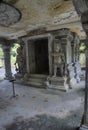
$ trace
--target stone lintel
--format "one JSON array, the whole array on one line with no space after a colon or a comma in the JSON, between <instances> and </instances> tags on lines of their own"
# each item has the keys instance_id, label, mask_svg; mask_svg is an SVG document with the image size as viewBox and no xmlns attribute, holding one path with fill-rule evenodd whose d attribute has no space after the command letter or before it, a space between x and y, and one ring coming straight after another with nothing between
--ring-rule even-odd
<instances>
[{"instance_id":1,"label":"stone lintel","mask_svg":"<svg viewBox=\"0 0 88 130\"><path fill-rule=\"evenodd\" d=\"M44 34L36 35L32 36L28 36L21 39L25 42L28 42L30 40L35 40L43 38L47 38L52 37L52 34L48 33Z\"/></svg>"}]
</instances>

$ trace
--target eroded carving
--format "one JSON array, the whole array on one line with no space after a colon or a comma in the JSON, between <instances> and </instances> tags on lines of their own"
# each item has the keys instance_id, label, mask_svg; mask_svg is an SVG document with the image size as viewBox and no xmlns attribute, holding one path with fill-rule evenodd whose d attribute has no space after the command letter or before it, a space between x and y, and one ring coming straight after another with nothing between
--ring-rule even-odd
<instances>
[{"instance_id":1,"label":"eroded carving","mask_svg":"<svg viewBox=\"0 0 88 130\"><path fill-rule=\"evenodd\" d=\"M16 71L20 73L20 74L24 74L25 70L25 59L23 55L23 50L22 52L23 48L22 46L18 48L17 49L17 55L15 65Z\"/></svg>"},{"instance_id":2,"label":"eroded carving","mask_svg":"<svg viewBox=\"0 0 88 130\"><path fill-rule=\"evenodd\" d=\"M64 73L65 59L65 57L60 44L59 45L58 40L55 40L56 44L55 42L55 49L54 53L52 53L53 58L54 56L54 75L56 78L57 74L57 72L59 68L60 74L62 77Z\"/></svg>"}]
</instances>

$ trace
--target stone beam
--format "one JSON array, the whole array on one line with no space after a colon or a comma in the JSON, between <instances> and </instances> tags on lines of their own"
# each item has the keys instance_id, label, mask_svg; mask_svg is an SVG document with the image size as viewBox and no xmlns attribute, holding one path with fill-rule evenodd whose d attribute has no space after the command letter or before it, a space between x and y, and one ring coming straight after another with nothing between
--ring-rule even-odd
<instances>
[{"instance_id":1,"label":"stone beam","mask_svg":"<svg viewBox=\"0 0 88 130\"><path fill-rule=\"evenodd\" d=\"M79 34L80 39L85 39L86 37L86 35L84 31L83 30L82 24L80 20L78 21L72 22L63 24L49 25L47 27L47 31L52 31L64 28L67 28L71 30L71 31L76 33Z\"/></svg>"}]
</instances>

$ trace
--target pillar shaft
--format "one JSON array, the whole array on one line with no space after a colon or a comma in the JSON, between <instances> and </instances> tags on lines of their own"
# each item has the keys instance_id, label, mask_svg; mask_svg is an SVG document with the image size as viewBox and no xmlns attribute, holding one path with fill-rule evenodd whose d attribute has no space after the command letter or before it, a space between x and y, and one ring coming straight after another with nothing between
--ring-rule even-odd
<instances>
[{"instance_id":1,"label":"pillar shaft","mask_svg":"<svg viewBox=\"0 0 88 130\"><path fill-rule=\"evenodd\" d=\"M10 48L11 50L10 46L4 46L3 49L4 54L4 58L5 70L5 75L7 79L10 79L12 77L11 68L11 63L10 52Z\"/></svg>"},{"instance_id":2,"label":"pillar shaft","mask_svg":"<svg viewBox=\"0 0 88 130\"><path fill-rule=\"evenodd\" d=\"M72 62L74 62L74 45L73 44L71 45L72 51Z\"/></svg>"},{"instance_id":3,"label":"pillar shaft","mask_svg":"<svg viewBox=\"0 0 88 130\"><path fill-rule=\"evenodd\" d=\"M86 50L86 78L85 79L86 81L85 81L85 105L84 105L84 122L85 124L88 124L88 45L87 45L87 50ZM87 39L88 40L88 39ZM88 41L87 42L88 42Z\"/></svg>"}]
</instances>

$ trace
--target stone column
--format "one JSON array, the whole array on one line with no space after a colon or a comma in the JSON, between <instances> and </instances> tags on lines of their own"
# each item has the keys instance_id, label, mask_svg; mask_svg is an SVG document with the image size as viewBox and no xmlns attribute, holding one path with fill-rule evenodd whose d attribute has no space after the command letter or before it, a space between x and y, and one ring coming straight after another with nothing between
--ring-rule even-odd
<instances>
[{"instance_id":1,"label":"stone column","mask_svg":"<svg viewBox=\"0 0 88 130\"><path fill-rule=\"evenodd\" d=\"M4 45L3 47L4 57L5 71L6 80L7 79L11 79L12 78L11 65L10 51L11 47L9 46Z\"/></svg>"},{"instance_id":2,"label":"stone column","mask_svg":"<svg viewBox=\"0 0 88 130\"><path fill-rule=\"evenodd\" d=\"M74 66L72 62L74 62L74 41L72 44L73 39L67 38L63 39L62 40L62 44L66 58L65 56L66 60L65 61L65 74L67 77L67 83L68 83L70 88L73 88L76 83L75 74Z\"/></svg>"},{"instance_id":3,"label":"stone column","mask_svg":"<svg viewBox=\"0 0 88 130\"><path fill-rule=\"evenodd\" d=\"M29 64L30 66L29 61L29 51L28 40L26 40L24 41L26 45L25 50L26 48L26 67L27 73L30 73L30 68Z\"/></svg>"},{"instance_id":4,"label":"stone column","mask_svg":"<svg viewBox=\"0 0 88 130\"><path fill-rule=\"evenodd\" d=\"M65 70L64 74L66 77L67 73L67 57L66 52L67 40L63 38L62 37L61 43L62 49L64 53L65 57Z\"/></svg>"},{"instance_id":5,"label":"stone column","mask_svg":"<svg viewBox=\"0 0 88 130\"><path fill-rule=\"evenodd\" d=\"M72 53L72 63L74 63L74 42L71 43Z\"/></svg>"},{"instance_id":6,"label":"stone column","mask_svg":"<svg viewBox=\"0 0 88 130\"><path fill-rule=\"evenodd\" d=\"M49 75L52 76L53 74L53 60L51 54L52 50L53 46L52 48L54 40L53 35L50 34L48 37L48 51L49 57L48 55L49 61Z\"/></svg>"},{"instance_id":7,"label":"stone column","mask_svg":"<svg viewBox=\"0 0 88 130\"><path fill-rule=\"evenodd\" d=\"M86 43L87 48L86 53L86 76L85 81L86 79L85 86L85 98L84 111L84 123L88 124L88 37Z\"/></svg>"}]
</instances>

